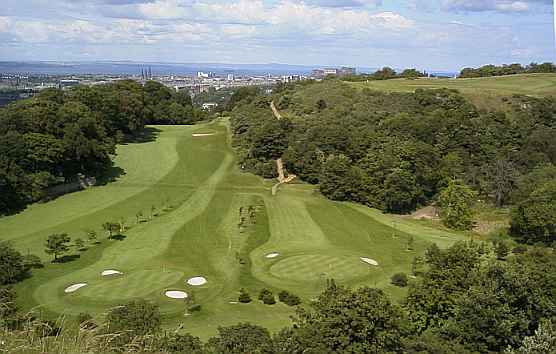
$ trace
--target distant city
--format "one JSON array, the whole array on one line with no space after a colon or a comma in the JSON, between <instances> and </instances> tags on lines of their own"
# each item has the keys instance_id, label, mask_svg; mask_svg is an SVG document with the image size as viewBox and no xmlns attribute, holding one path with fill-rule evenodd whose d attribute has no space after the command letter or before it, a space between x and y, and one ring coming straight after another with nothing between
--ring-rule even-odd
<instances>
[{"instance_id":1,"label":"distant city","mask_svg":"<svg viewBox=\"0 0 556 354\"><path fill-rule=\"evenodd\" d=\"M213 89L217 91L224 89L228 90L244 86L253 86L270 87L280 82L292 82L309 79L320 80L328 76L344 76L355 75L359 72L369 73L377 70L370 68L358 69L354 67L316 67L275 64L261 64L255 65L239 64L235 65L215 64L205 64L201 65L187 64L180 65L176 64L106 63L48 63L40 62L34 63L0 62L0 106L18 99L29 97L46 88L59 88L64 89L78 85L98 85L120 80L128 79L144 82L148 80L155 80L178 91L187 90L193 97ZM210 102L203 104L211 108ZM453 73L444 73L448 76Z\"/></svg>"}]
</instances>

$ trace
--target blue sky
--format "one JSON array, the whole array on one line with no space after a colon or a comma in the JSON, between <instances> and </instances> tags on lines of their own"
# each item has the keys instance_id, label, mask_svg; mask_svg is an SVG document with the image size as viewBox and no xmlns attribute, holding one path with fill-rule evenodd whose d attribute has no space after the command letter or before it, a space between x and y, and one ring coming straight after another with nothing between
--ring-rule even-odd
<instances>
[{"instance_id":1,"label":"blue sky","mask_svg":"<svg viewBox=\"0 0 556 354\"><path fill-rule=\"evenodd\" d=\"M457 70L462 67L496 63L556 61L552 0L307 0L303 1L285 0L66 0L0 0L0 60L46 60L65 61L120 60L170 62L276 63L316 65L332 65L414 67L431 70Z\"/></svg>"}]
</instances>

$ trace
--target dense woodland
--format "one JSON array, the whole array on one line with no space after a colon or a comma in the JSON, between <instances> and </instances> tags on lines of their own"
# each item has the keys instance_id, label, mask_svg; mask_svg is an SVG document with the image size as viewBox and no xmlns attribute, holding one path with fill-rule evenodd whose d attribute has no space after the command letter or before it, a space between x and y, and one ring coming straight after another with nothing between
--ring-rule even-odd
<instances>
[{"instance_id":1,"label":"dense woodland","mask_svg":"<svg viewBox=\"0 0 556 354\"><path fill-rule=\"evenodd\" d=\"M477 68L464 68L460 73L459 78L469 78L486 77L533 73L556 73L556 67L553 63L547 62L542 64L532 63L526 66L522 66L521 64L513 64L497 66L495 65L487 65Z\"/></svg>"},{"instance_id":2,"label":"dense woodland","mask_svg":"<svg viewBox=\"0 0 556 354\"><path fill-rule=\"evenodd\" d=\"M133 81L120 81L110 84L91 87L81 86L69 90L47 89L35 97L13 103L0 109L0 215L19 210L27 204L48 197L48 187L76 179L78 173L88 176L103 177L112 165L111 157L115 152L116 144L141 138L141 133L145 124L188 124L204 118L205 114L192 106L191 98L187 92L176 92L151 80L143 85Z\"/></svg>"}]
</instances>

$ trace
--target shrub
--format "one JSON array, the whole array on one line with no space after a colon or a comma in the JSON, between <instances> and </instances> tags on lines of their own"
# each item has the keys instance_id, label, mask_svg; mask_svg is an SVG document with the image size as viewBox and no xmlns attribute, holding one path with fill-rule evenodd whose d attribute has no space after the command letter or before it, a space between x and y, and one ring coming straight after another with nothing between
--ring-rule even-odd
<instances>
[{"instance_id":1,"label":"shrub","mask_svg":"<svg viewBox=\"0 0 556 354\"><path fill-rule=\"evenodd\" d=\"M188 307L188 312L192 313L193 312L197 312L201 310L201 305L199 304L193 304Z\"/></svg>"},{"instance_id":2,"label":"shrub","mask_svg":"<svg viewBox=\"0 0 556 354\"><path fill-rule=\"evenodd\" d=\"M202 353L202 343L200 339L189 334L179 334L173 333L171 334L166 334L159 338L158 346L160 351L171 353L192 353L190 354Z\"/></svg>"},{"instance_id":3,"label":"shrub","mask_svg":"<svg viewBox=\"0 0 556 354\"><path fill-rule=\"evenodd\" d=\"M96 325L93 321L93 317L88 313L81 313L77 316L77 320L78 322L80 327L88 329L97 327L96 326Z\"/></svg>"},{"instance_id":4,"label":"shrub","mask_svg":"<svg viewBox=\"0 0 556 354\"><path fill-rule=\"evenodd\" d=\"M407 286L408 282L408 278L406 274L404 273L396 273L398 274L394 274L391 278L391 282L392 284L400 287L404 287Z\"/></svg>"},{"instance_id":5,"label":"shrub","mask_svg":"<svg viewBox=\"0 0 556 354\"><path fill-rule=\"evenodd\" d=\"M294 306L298 305L302 302L301 301L299 297L285 290L282 290L278 295L279 301L288 305L289 306Z\"/></svg>"},{"instance_id":6,"label":"shrub","mask_svg":"<svg viewBox=\"0 0 556 354\"><path fill-rule=\"evenodd\" d=\"M525 245L519 245L515 247L514 247L512 251L513 254L522 254L526 253L528 249L527 248Z\"/></svg>"},{"instance_id":7,"label":"shrub","mask_svg":"<svg viewBox=\"0 0 556 354\"><path fill-rule=\"evenodd\" d=\"M263 301L264 304L271 305L275 304L276 302L275 298L273 294L270 290L266 289L262 289L258 297L259 300Z\"/></svg>"},{"instance_id":8,"label":"shrub","mask_svg":"<svg viewBox=\"0 0 556 354\"><path fill-rule=\"evenodd\" d=\"M238 301L242 303L249 303L252 301L250 296L248 292L243 288L241 289L240 290L240 294L238 298Z\"/></svg>"},{"instance_id":9,"label":"shrub","mask_svg":"<svg viewBox=\"0 0 556 354\"><path fill-rule=\"evenodd\" d=\"M158 306L150 302L143 300L133 300L124 305L115 307L108 312L107 319L107 331L112 334L116 333L120 334L113 344L123 346L131 341L135 337L155 333L160 329L161 323L161 318Z\"/></svg>"}]
</instances>

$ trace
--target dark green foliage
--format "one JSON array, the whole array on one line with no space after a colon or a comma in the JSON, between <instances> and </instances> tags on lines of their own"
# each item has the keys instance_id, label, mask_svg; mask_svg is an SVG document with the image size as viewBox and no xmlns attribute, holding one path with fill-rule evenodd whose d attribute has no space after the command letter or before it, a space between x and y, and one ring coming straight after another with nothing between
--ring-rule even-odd
<instances>
[{"instance_id":1,"label":"dark green foliage","mask_svg":"<svg viewBox=\"0 0 556 354\"><path fill-rule=\"evenodd\" d=\"M194 312L199 312L201 309L202 308L200 304L192 304L190 305L189 305L187 309L189 310L187 311L191 313Z\"/></svg>"},{"instance_id":2,"label":"dark green foliage","mask_svg":"<svg viewBox=\"0 0 556 354\"><path fill-rule=\"evenodd\" d=\"M44 266L41 259L37 256L32 254L28 254L23 257L24 263L29 269L36 268L43 268Z\"/></svg>"},{"instance_id":3,"label":"dark green foliage","mask_svg":"<svg viewBox=\"0 0 556 354\"><path fill-rule=\"evenodd\" d=\"M504 241L499 241L494 243L494 249L496 256L498 260L503 260L508 256L510 249L508 244Z\"/></svg>"},{"instance_id":4,"label":"dark green foliage","mask_svg":"<svg viewBox=\"0 0 556 354\"><path fill-rule=\"evenodd\" d=\"M77 321L80 327L81 328L85 328L89 329L97 327L93 320L93 317L88 313L79 313L77 317Z\"/></svg>"},{"instance_id":5,"label":"dark green foliage","mask_svg":"<svg viewBox=\"0 0 556 354\"><path fill-rule=\"evenodd\" d=\"M512 253L515 254L523 254L527 252L527 246L523 245L518 245L512 249Z\"/></svg>"},{"instance_id":6,"label":"dark green foliage","mask_svg":"<svg viewBox=\"0 0 556 354\"><path fill-rule=\"evenodd\" d=\"M532 63L524 68L521 64L512 64L499 66L491 65L486 65L477 69L471 68L465 68L461 71L460 76L462 78L469 78L484 77L499 76L519 74L530 73L552 73L556 72L556 67L551 63L547 62L542 64Z\"/></svg>"},{"instance_id":7,"label":"dark green foliage","mask_svg":"<svg viewBox=\"0 0 556 354\"><path fill-rule=\"evenodd\" d=\"M158 349L166 353L177 353L199 354L204 353L203 349L203 345L200 339L189 334L182 334L172 333L170 334L165 334L158 339Z\"/></svg>"},{"instance_id":8,"label":"dark green foliage","mask_svg":"<svg viewBox=\"0 0 556 354\"><path fill-rule=\"evenodd\" d=\"M11 246L8 242L0 242L0 286L11 284L18 282L29 276L29 271L31 268L25 261L25 257Z\"/></svg>"},{"instance_id":9,"label":"dark green foliage","mask_svg":"<svg viewBox=\"0 0 556 354\"><path fill-rule=\"evenodd\" d=\"M448 186L441 191L439 199L439 205L441 209L440 215L444 224L449 227L458 230L468 230L472 228L473 224L473 220L472 207L475 201L476 193L467 186L459 181L455 180L450 180Z\"/></svg>"},{"instance_id":10,"label":"dark green foliage","mask_svg":"<svg viewBox=\"0 0 556 354\"><path fill-rule=\"evenodd\" d=\"M330 282L328 287L318 299L311 304L311 309L307 311L300 311L298 318L294 320L294 327L281 332L276 339L276 348L288 348L288 352L299 353L373 353L396 352L401 351L404 332L402 328L403 316L401 309L394 305L380 289L362 288L355 290L351 290L338 286L334 282Z\"/></svg>"},{"instance_id":11,"label":"dark green foliage","mask_svg":"<svg viewBox=\"0 0 556 354\"><path fill-rule=\"evenodd\" d=\"M150 81L143 86L135 81L122 80L114 83L90 87L79 86L67 91L52 89L44 90L33 98L19 101L0 109L0 215L18 211L28 203L47 198L53 193L48 188L67 182L75 182L78 173L88 176L103 176L111 166L111 155L115 153L115 144L139 134L145 124L188 124L204 118L204 113L193 107L187 94L177 93L161 84Z\"/></svg>"},{"instance_id":12,"label":"dark green foliage","mask_svg":"<svg viewBox=\"0 0 556 354\"><path fill-rule=\"evenodd\" d=\"M406 274L404 273L395 273L391 278L391 283L399 287L403 287L407 286L408 282L408 278Z\"/></svg>"},{"instance_id":13,"label":"dark green foliage","mask_svg":"<svg viewBox=\"0 0 556 354\"><path fill-rule=\"evenodd\" d=\"M536 188L527 199L518 204L512 211L511 220L510 234L515 237L524 242L532 244L537 242L541 242L547 244L554 242L556 239L556 180L552 180Z\"/></svg>"},{"instance_id":14,"label":"dark green foliage","mask_svg":"<svg viewBox=\"0 0 556 354\"><path fill-rule=\"evenodd\" d=\"M58 256L65 253L69 250L69 244L71 240L69 236L65 234L53 234L48 237L45 244L45 253L54 255L54 261L58 261Z\"/></svg>"},{"instance_id":15,"label":"dark green foliage","mask_svg":"<svg viewBox=\"0 0 556 354\"><path fill-rule=\"evenodd\" d=\"M239 302L244 303L248 303L252 301L250 296L246 289L242 289L244 288L240 289L240 293L238 299Z\"/></svg>"},{"instance_id":16,"label":"dark green foliage","mask_svg":"<svg viewBox=\"0 0 556 354\"><path fill-rule=\"evenodd\" d=\"M272 340L267 329L254 325L246 323L236 325L227 327L219 327L217 336L213 337L208 341L207 346L210 352L221 354L268 353L272 353Z\"/></svg>"},{"instance_id":17,"label":"dark green foliage","mask_svg":"<svg viewBox=\"0 0 556 354\"><path fill-rule=\"evenodd\" d=\"M266 289L262 289L259 294L258 299L262 301L264 304L268 305L272 305L276 303L276 301L274 295L270 290Z\"/></svg>"},{"instance_id":18,"label":"dark green foliage","mask_svg":"<svg viewBox=\"0 0 556 354\"><path fill-rule=\"evenodd\" d=\"M0 328L4 326L9 324L11 319L16 315L17 311L16 298L16 294L15 290L11 287L7 286L0 286Z\"/></svg>"},{"instance_id":19,"label":"dark green foliage","mask_svg":"<svg viewBox=\"0 0 556 354\"><path fill-rule=\"evenodd\" d=\"M119 333L115 344L124 345L129 342L135 337L155 333L159 331L161 326L161 318L158 305L152 303L145 300L133 300L123 305L112 308L108 313L106 317L107 327L105 332L114 334Z\"/></svg>"},{"instance_id":20,"label":"dark green foliage","mask_svg":"<svg viewBox=\"0 0 556 354\"><path fill-rule=\"evenodd\" d=\"M413 93L390 93L357 89L333 79L327 79L320 82L305 82L281 87L272 99L279 106L285 118L278 122L271 113L269 97L247 95L235 105L232 115L233 144L237 151L241 168L266 177L276 177L274 159L281 156L288 171L310 183L319 184L322 193L331 199L360 202L389 212L407 213L434 200L451 180L458 180L476 192L481 199L490 200L501 206L513 200L515 191L525 184L519 176L526 175L536 166L556 162L556 149L552 143L556 138L556 99L515 96L506 99L508 109L504 112L483 112L472 105L463 95L453 90L417 90ZM534 178L550 178L554 173L545 170ZM456 224L457 228L469 228L468 217L466 222Z\"/></svg>"},{"instance_id":21,"label":"dark green foliage","mask_svg":"<svg viewBox=\"0 0 556 354\"><path fill-rule=\"evenodd\" d=\"M284 303L288 305L289 306L296 306L300 304L301 300L298 296L291 293L285 290L278 292L278 295L279 301Z\"/></svg>"},{"instance_id":22,"label":"dark green foliage","mask_svg":"<svg viewBox=\"0 0 556 354\"><path fill-rule=\"evenodd\" d=\"M556 290L556 276L549 270L556 265L555 253L540 249L534 253L520 255L500 262L486 244L470 242L461 242L444 251L431 250L427 255L428 271L423 274L422 280L410 286L406 303L410 318L417 331L432 330L446 340L459 342L471 351L486 352L500 352L508 346L514 347L520 344L522 339L536 329L543 318L550 318L556 314L555 299L553 295Z\"/></svg>"}]
</instances>

